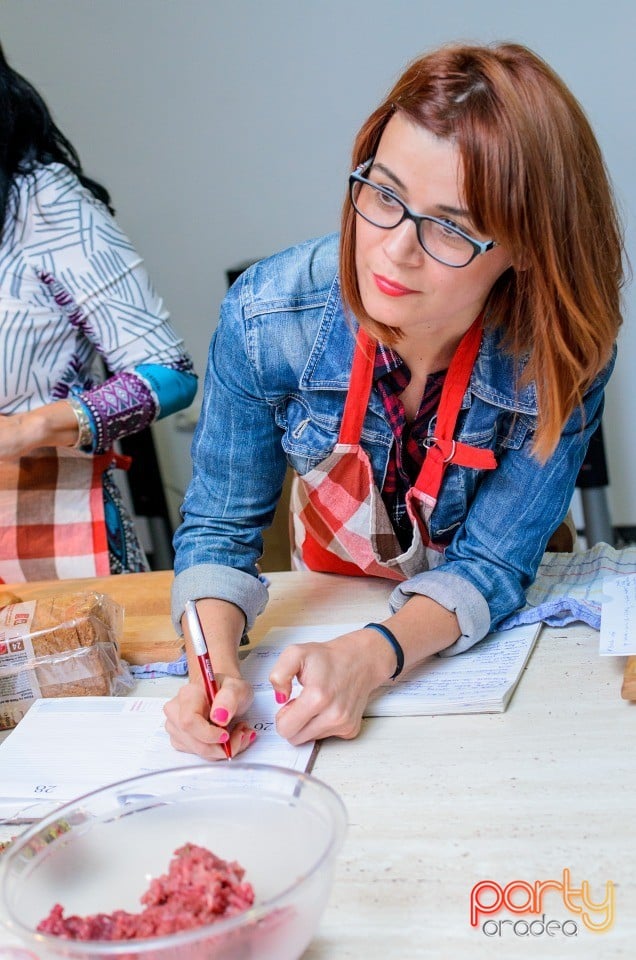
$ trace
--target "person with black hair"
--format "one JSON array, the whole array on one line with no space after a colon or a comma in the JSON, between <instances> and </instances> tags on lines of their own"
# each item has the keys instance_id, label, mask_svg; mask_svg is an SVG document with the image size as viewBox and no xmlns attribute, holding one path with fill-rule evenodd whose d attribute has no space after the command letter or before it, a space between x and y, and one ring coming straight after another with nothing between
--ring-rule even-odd
<instances>
[{"instance_id":1,"label":"person with black hair","mask_svg":"<svg viewBox=\"0 0 636 960\"><path fill-rule=\"evenodd\" d=\"M114 442L192 403L198 385L191 361L146 273L142 260L115 221L108 190L84 174L77 152L54 122L47 105L32 85L9 65L0 46L0 410L0 579L6 582L92 576L139 571L149 568L112 472L126 461L112 450Z\"/></svg>"}]
</instances>

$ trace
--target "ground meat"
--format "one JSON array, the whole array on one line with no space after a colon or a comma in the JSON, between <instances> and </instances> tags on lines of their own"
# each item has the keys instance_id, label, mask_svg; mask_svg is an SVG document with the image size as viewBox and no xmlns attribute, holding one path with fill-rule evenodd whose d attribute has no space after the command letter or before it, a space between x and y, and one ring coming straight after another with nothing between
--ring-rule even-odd
<instances>
[{"instance_id":1,"label":"ground meat","mask_svg":"<svg viewBox=\"0 0 636 960\"><path fill-rule=\"evenodd\" d=\"M140 899L145 908L136 914L119 909L110 914L95 914L87 917L71 916L64 917L64 908L59 904L55 905L48 916L38 924L37 930L72 940L94 940L111 941L134 940L165 935L206 925L234 916L248 909L254 903L254 892L251 884L243 881L245 871L238 863L225 861L206 849L192 844L187 844L175 851L168 873L152 880L149 889Z\"/></svg>"}]
</instances>

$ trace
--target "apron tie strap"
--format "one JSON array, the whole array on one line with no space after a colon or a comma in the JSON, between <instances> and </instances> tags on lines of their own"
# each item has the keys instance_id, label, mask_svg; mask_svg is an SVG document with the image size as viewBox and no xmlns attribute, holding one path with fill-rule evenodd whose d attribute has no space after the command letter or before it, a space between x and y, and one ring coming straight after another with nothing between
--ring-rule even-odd
<instances>
[{"instance_id":1,"label":"apron tie strap","mask_svg":"<svg viewBox=\"0 0 636 960\"><path fill-rule=\"evenodd\" d=\"M492 450L475 447L458 441L431 436L426 439L423 445L429 449L429 457L434 449L439 452L443 464L455 463L460 466L471 467L477 469L489 470L497 468L497 462Z\"/></svg>"},{"instance_id":2,"label":"apron tie strap","mask_svg":"<svg viewBox=\"0 0 636 960\"><path fill-rule=\"evenodd\" d=\"M114 467L128 472L133 462L133 458L131 456L113 452L112 454L111 461Z\"/></svg>"}]
</instances>

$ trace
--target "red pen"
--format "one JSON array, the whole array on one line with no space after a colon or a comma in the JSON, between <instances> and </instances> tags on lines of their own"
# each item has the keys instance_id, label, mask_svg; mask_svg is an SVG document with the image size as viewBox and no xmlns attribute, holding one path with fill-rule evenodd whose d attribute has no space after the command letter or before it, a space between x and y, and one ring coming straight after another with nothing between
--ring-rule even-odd
<instances>
[{"instance_id":1,"label":"red pen","mask_svg":"<svg viewBox=\"0 0 636 960\"><path fill-rule=\"evenodd\" d=\"M218 690L207 646L194 600L187 600L185 604L185 615L194 651L196 655L208 700L209 706L211 707ZM233 759L229 740L222 744L228 761Z\"/></svg>"}]
</instances>

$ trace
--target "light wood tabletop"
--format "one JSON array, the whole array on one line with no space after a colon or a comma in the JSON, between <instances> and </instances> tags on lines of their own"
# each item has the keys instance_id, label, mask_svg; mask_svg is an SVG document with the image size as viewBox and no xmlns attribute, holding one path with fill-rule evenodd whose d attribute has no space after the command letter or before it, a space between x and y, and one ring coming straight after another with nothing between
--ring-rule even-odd
<instances>
[{"instance_id":1,"label":"light wood tabletop","mask_svg":"<svg viewBox=\"0 0 636 960\"><path fill-rule=\"evenodd\" d=\"M636 857L630 824L636 795L636 766L632 744L636 707L620 697L624 660L598 656L598 634L583 626L543 630L507 712L500 714L367 719L356 741L326 740L321 747L312 773L336 789L347 807L349 826L329 904L317 934L302 960L418 960L463 960L570 957L594 960L632 957L636 935ZM385 619L391 583L318 574L272 573L269 606L251 633L256 642L272 627ZM170 573L122 576L80 583L105 591L125 605L129 617L167 616ZM581 908L581 887L595 905L610 895L606 908ZM600 923L613 917L613 925L605 933L590 931L585 921ZM26 599L44 587L33 584L11 588ZM554 881L543 892L537 900L538 881ZM471 890L478 922L471 926ZM501 896L503 905L495 912L495 898ZM536 913L519 909L529 902Z\"/></svg>"}]
</instances>

